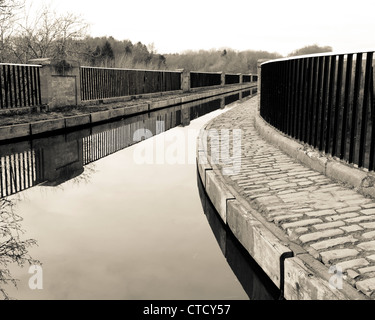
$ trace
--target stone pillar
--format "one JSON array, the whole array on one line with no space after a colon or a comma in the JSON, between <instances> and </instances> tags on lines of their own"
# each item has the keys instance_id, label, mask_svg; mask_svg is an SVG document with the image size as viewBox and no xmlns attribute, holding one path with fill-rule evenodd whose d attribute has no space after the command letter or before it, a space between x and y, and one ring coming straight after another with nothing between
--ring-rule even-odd
<instances>
[{"instance_id":1,"label":"stone pillar","mask_svg":"<svg viewBox=\"0 0 375 320\"><path fill-rule=\"evenodd\" d=\"M43 176L45 180L44 186L57 186L82 174L84 170L83 159L83 139L64 142L58 142L54 141L50 146L43 147Z\"/></svg>"},{"instance_id":2,"label":"stone pillar","mask_svg":"<svg viewBox=\"0 0 375 320\"><path fill-rule=\"evenodd\" d=\"M220 98L220 109L224 109L226 105L225 104L225 97L221 97L223 98Z\"/></svg>"},{"instance_id":3,"label":"stone pillar","mask_svg":"<svg viewBox=\"0 0 375 320\"><path fill-rule=\"evenodd\" d=\"M190 71L186 70L187 69L182 69L181 74L181 90L184 92L190 92Z\"/></svg>"},{"instance_id":4,"label":"stone pillar","mask_svg":"<svg viewBox=\"0 0 375 320\"><path fill-rule=\"evenodd\" d=\"M181 123L183 127L188 126L190 123L190 108L183 108L181 111Z\"/></svg>"},{"instance_id":5,"label":"stone pillar","mask_svg":"<svg viewBox=\"0 0 375 320\"><path fill-rule=\"evenodd\" d=\"M221 75L221 86L225 86L225 72L222 72Z\"/></svg>"},{"instance_id":6,"label":"stone pillar","mask_svg":"<svg viewBox=\"0 0 375 320\"><path fill-rule=\"evenodd\" d=\"M49 58L43 58L39 59L33 59L29 61L29 63L42 65L40 72L41 96L42 104L51 109L55 107L77 105L81 104L80 91L81 91L80 84L80 67L78 61L66 60L56 60Z\"/></svg>"}]
</instances>

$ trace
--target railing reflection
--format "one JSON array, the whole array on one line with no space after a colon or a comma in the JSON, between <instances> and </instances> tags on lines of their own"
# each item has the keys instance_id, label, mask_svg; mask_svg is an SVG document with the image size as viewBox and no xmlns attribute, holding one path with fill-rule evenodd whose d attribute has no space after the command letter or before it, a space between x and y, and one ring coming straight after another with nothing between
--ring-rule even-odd
<instances>
[{"instance_id":1,"label":"railing reflection","mask_svg":"<svg viewBox=\"0 0 375 320\"><path fill-rule=\"evenodd\" d=\"M41 170L42 163L41 162L43 157L41 155L42 150L25 150L25 151L8 155L5 155L0 158L0 197L2 198L32 187L44 181L43 174Z\"/></svg>"},{"instance_id":2,"label":"railing reflection","mask_svg":"<svg viewBox=\"0 0 375 320\"><path fill-rule=\"evenodd\" d=\"M180 125L185 126L189 125L191 121L206 114L219 109L243 97L256 93L256 88L233 94L228 94L204 99L155 111L150 113L122 119L118 121L106 123L68 133L5 145L0 145L0 199L40 184L47 186L57 186L82 174L85 166L139 142L133 140L135 132L141 129L156 135Z\"/></svg>"}]
</instances>

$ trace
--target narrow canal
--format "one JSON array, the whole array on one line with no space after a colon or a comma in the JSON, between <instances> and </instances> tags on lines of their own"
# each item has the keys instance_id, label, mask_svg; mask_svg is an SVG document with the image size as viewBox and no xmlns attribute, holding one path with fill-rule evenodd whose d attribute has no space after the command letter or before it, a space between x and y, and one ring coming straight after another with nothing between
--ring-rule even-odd
<instances>
[{"instance_id":1,"label":"narrow canal","mask_svg":"<svg viewBox=\"0 0 375 320\"><path fill-rule=\"evenodd\" d=\"M217 97L181 106L176 106L158 111L68 133L0 146L1 209L0 214L2 237L0 235L0 299L7 297L18 299L222 299L278 299L277 291L218 218L197 177L195 158L196 138L199 130L206 122L232 107L238 99L251 93ZM33 259L31 269L26 259Z\"/></svg>"}]
</instances>

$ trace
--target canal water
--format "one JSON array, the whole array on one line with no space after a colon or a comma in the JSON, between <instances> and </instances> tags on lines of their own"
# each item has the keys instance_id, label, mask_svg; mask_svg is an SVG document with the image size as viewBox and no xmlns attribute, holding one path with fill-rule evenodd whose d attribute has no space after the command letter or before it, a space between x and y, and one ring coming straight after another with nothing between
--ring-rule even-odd
<instances>
[{"instance_id":1,"label":"canal water","mask_svg":"<svg viewBox=\"0 0 375 320\"><path fill-rule=\"evenodd\" d=\"M0 190L1 194L0 223L0 298L29 299L125 299L129 300L200 299L277 299L279 294L272 284L219 219L200 182L195 161L196 139L199 130L206 122L234 106L238 100L253 93L248 91L232 95L227 95L178 106L62 134L0 145Z\"/></svg>"}]
</instances>

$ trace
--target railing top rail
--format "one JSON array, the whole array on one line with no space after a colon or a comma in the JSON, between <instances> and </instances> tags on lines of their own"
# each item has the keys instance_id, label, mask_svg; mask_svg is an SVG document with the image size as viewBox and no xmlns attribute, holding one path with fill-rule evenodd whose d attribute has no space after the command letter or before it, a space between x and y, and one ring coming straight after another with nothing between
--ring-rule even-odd
<instances>
[{"instance_id":1,"label":"railing top rail","mask_svg":"<svg viewBox=\"0 0 375 320\"><path fill-rule=\"evenodd\" d=\"M260 65L276 62L286 61L291 60L307 58L315 57L328 56L336 56L354 54L362 53L375 52L375 49L368 49L370 50L359 51L355 51L343 52L339 51L333 52L327 52L323 53L309 54L297 56L293 56L284 58L275 59L266 61L262 63Z\"/></svg>"},{"instance_id":2,"label":"railing top rail","mask_svg":"<svg viewBox=\"0 0 375 320\"><path fill-rule=\"evenodd\" d=\"M144 71L161 72L167 72L176 73L180 73L183 71L173 70L158 70L144 69L140 69L122 68L116 68L100 67L82 66L79 68L94 69L99 69L104 70L102 69L109 70L116 70L133 71Z\"/></svg>"},{"instance_id":3,"label":"railing top rail","mask_svg":"<svg viewBox=\"0 0 375 320\"><path fill-rule=\"evenodd\" d=\"M42 67L42 65L30 64L23 64L7 63L0 63L0 65L6 65L15 66L30 67Z\"/></svg>"},{"instance_id":4,"label":"railing top rail","mask_svg":"<svg viewBox=\"0 0 375 320\"><path fill-rule=\"evenodd\" d=\"M190 71L191 73L195 73L210 74L222 74L222 72L211 72L197 71Z\"/></svg>"}]
</instances>

